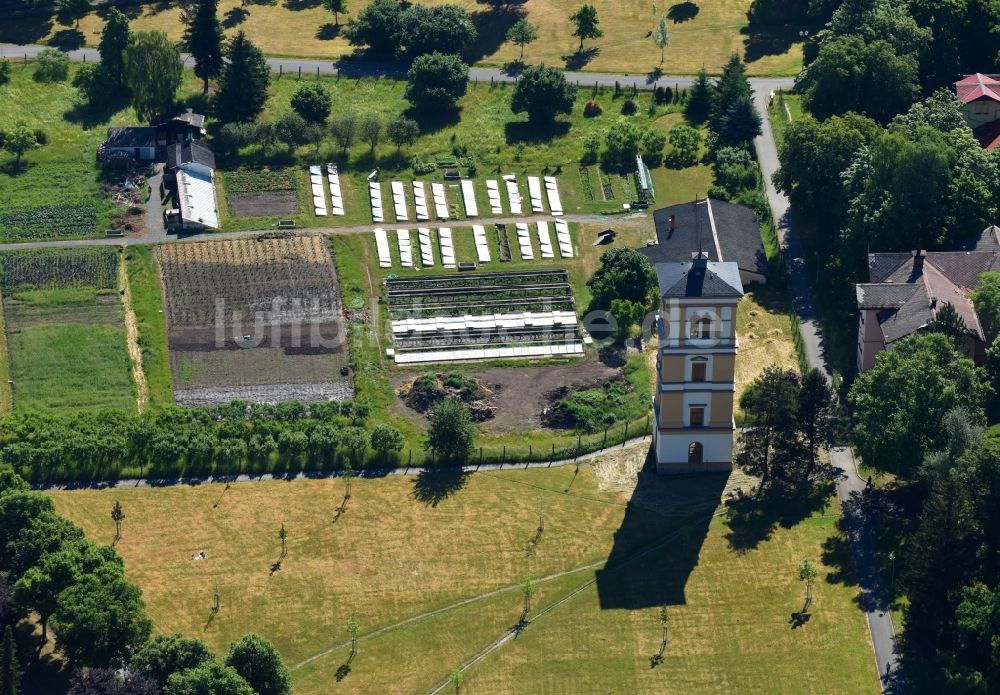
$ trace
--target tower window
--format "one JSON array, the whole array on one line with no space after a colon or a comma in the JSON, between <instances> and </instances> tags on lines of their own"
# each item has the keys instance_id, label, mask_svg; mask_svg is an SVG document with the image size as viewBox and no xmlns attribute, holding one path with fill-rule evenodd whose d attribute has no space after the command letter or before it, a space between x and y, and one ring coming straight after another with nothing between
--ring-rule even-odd
<instances>
[{"instance_id":1,"label":"tower window","mask_svg":"<svg viewBox=\"0 0 1000 695\"><path fill-rule=\"evenodd\" d=\"M694 382L702 382L706 381L707 375L707 363L704 361L693 361L691 367L691 380Z\"/></svg>"},{"instance_id":2,"label":"tower window","mask_svg":"<svg viewBox=\"0 0 1000 695\"><path fill-rule=\"evenodd\" d=\"M690 407L689 415L690 427L700 427L704 426L704 422L705 408L701 406Z\"/></svg>"},{"instance_id":3,"label":"tower window","mask_svg":"<svg viewBox=\"0 0 1000 695\"><path fill-rule=\"evenodd\" d=\"M693 442L689 445L688 452L688 463L703 463L703 445L699 442Z\"/></svg>"},{"instance_id":4,"label":"tower window","mask_svg":"<svg viewBox=\"0 0 1000 695\"><path fill-rule=\"evenodd\" d=\"M708 316L695 319L691 325L690 337L697 339L707 339L711 337L711 320Z\"/></svg>"}]
</instances>

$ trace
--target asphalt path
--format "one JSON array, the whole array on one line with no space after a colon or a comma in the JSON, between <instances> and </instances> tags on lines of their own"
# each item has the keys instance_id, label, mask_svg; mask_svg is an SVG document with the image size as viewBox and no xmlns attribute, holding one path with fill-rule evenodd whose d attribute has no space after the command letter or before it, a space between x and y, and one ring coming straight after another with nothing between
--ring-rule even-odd
<instances>
[{"instance_id":1,"label":"asphalt path","mask_svg":"<svg viewBox=\"0 0 1000 695\"><path fill-rule=\"evenodd\" d=\"M862 519L853 514L851 505L844 505L855 496L863 494L866 484L858 474L856 462L850 448L838 448L831 451L832 465L838 470L837 493L843 507L857 569L859 588L859 603L865 611L883 692L897 694L905 693L905 686L896 651L895 631L886 594L880 584L873 534ZM819 369L831 380L831 374L824 356L820 325L799 238L795 232L788 198L775 188L770 178L779 167L777 146L767 113L769 93L757 88L754 101L763 116L762 134L755 139L755 146L765 183L765 192L777 227L778 235L789 272L789 289L794 309L798 317L807 360L810 366Z\"/></svg>"}]
</instances>

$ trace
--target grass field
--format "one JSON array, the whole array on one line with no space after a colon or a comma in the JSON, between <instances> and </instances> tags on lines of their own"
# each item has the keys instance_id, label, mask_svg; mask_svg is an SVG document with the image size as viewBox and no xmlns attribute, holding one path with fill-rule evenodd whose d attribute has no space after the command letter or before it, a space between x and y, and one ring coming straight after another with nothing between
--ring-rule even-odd
<instances>
[{"instance_id":1,"label":"grass field","mask_svg":"<svg viewBox=\"0 0 1000 695\"><path fill-rule=\"evenodd\" d=\"M67 411L104 408L131 409L135 407L135 395L130 373L131 365L126 352L124 327L117 293L98 295L93 291L66 296L59 290L9 294L5 299L4 306L14 403L18 410Z\"/></svg>"},{"instance_id":2,"label":"grass field","mask_svg":"<svg viewBox=\"0 0 1000 695\"><path fill-rule=\"evenodd\" d=\"M785 131L789 125L803 116L802 104L800 95L788 93L782 93L780 98L768 113L774 133L775 139L779 146L783 143Z\"/></svg>"},{"instance_id":3,"label":"grass field","mask_svg":"<svg viewBox=\"0 0 1000 695\"><path fill-rule=\"evenodd\" d=\"M487 65L502 65L519 57L519 49L504 42L505 31L524 13L540 28L539 40L525 49L524 60L596 71L645 75L659 66L660 51L647 36L664 14L670 18L670 39L661 68L665 74L695 74L702 66L717 73L732 52L744 52L746 16L751 0L711 0L703 2L651 3L638 0L594 0L604 37L585 43L586 58L575 55L578 45L568 18L573 10L557 0L532 0L522 5L512 3L496 12L473 0L449 0L471 11L480 36L469 56ZM350 54L352 49L333 27L333 16L314 0L299 2L258 2L241 4L238 0L221 0L218 11L229 34L242 29L266 54L334 59ZM97 46L103 21L98 11L82 19L79 31L41 18L12 22L0 34L0 40L18 43L35 42ZM766 55L750 55L749 73L759 75L795 75L801 67L801 44L782 44ZM133 30L161 30L179 42L182 30L179 9L168 5L154 4L131 9ZM341 24L364 8L366 0L359 0L349 5L350 13L341 15ZM445 0L424 0L422 4L440 4Z\"/></svg>"},{"instance_id":4,"label":"grass field","mask_svg":"<svg viewBox=\"0 0 1000 695\"><path fill-rule=\"evenodd\" d=\"M878 686L863 617L852 601L855 588L828 581L835 569L820 564L813 614L805 626L792 630L788 616L801 608L803 589L795 571L804 556L819 562L824 541L835 533L836 515L829 509L788 528L778 524L752 548L734 546L735 520L706 521L722 497L725 480L720 475L666 479L634 474L645 452L629 448L576 472L573 466L474 474L463 481L434 476L355 480L346 513L335 518L344 493L344 481L327 480L51 493L60 512L81 525L95 542L110 542L115 530L107 511L120 499L127 516L119 549L131 579L141 586L157 631L180 631L203 638L218 653L244 632L255 631L274 641L292 670L296 693L358 692L423 693L517 622L523 601L517 584L531 576L538 587L531 616L580 590L466 674L467 692L664 692L704 692L729 687L745 692L875 693ZM659 644L658 606L671 605L671 643L663 665L651 671L648 660ZM335 673L347 659L350 642L343 623L354 613L362 627L359 653L345 679L335 685ZM288 532L289 556L272 572L279 550L277 528L283 523ZM531 550L540 509L544 514L544 533ZM218 586L222 609L213 617L211 607ZM656 549L637 562L638 551ZM202 549L204 561L188 559Z\"/></svg>"},{"instance_id":5,"label":"grass field","mask_svg":"<svg viewBox=\"0 0 1000 695\"><path fill-rule=\"evenodd\" d=\"M162 290L157 263L150 246L130 246L126 253L128 276L139 335L139 343L142 353L142 363L149 391L149 403L152 408L174 403L166 336L166 325L163 313Z\"/></svg>"}]
</instances>

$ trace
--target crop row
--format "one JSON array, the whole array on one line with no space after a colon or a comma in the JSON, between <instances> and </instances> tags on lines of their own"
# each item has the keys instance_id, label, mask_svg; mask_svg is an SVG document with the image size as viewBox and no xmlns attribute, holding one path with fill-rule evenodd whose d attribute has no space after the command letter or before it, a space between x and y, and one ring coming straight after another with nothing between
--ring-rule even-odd
<instances>
[{"instance_id":1,"label":"crop row","mask_svg":"<svg viewBox=\"0 0 1000 695\"><path fill-rule=\"evenodd\" d=\"M417 279L398 279L386 280L386 288L390 293L397 290L407 290L449 288L460 289L482 287L498 287L508 285L533 285L545 283L560 282L568 283L568 277L565 270L551 270L516 273L486 273L478 275L454 275L425 277Z\"/></svg>"},{"instance_id":2,"label":"crop row","mask_svg":"<svg viewBox=\"0 0 1000 695\"><path fill-rule=\"evenodd\" d=\"M418 306L406 309L390 308L390 317L394 320L410 318L451 317L470 315L475 316L497 314L506 314L527 312L564 311L574 311L575 308L571 300L544 301L544 302L525 300L499 304L472 304L460 306L434 307L424 307Z\"/></svg>"},{"instance_id":3,"label":"crop row","mask_svg":"<svg viewBox=\"0 0 1000 695\"><path fill-rule=\"evenodd\" d=\"M271 170L255 170L241 169L225 173L224 176L227 193L232 197L250 197L264 193L294 191L296 190L295 174L292 169L283 168Z\"/></svg>"},{"instance_id":4,"label":"crop row","mask_svg":"<svg viewBox=\"0 0 1000 695\"><path fill-rule=\"evenodd\" d=\"M553 286L533 288L498 288L494 290L471 290L467 292L450 292L437 294L415 295L390 295L387 302L389 306L395 308L413 305L418 306L429 306L445 304L471 303L488 303L513 298L538 298L561 297L571 298L571 292L569 286Z\"/></svg>"},{"instance_id":5,"label":"crop row","mask_svg":"<svg viewBox=\"0 0 1000 695\"><path fill-rule=\"evenodd\" d=\"M93 233L97 225L96 207L92 204L64 204L11 208L0 210L0 237L6 240L15 240L66 237Z\"/></svg>"},{"instance_id":6,"label":"crop row","mask_svg":"<svg viewBox=\"0 0 1000 695\"><path fill-rule=\"evenodd\" d=\"M117 286L118 249L114 247L83 247L71 249L36 249L0 252L0 286L6 291L26 286L45 288L92 287L99 289L109 289Z\"/></svg>"}]
</instances>

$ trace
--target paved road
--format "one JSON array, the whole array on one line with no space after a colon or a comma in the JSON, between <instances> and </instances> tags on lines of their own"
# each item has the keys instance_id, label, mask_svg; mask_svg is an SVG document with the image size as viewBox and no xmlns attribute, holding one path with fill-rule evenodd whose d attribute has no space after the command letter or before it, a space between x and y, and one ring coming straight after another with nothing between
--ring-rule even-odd
<instances>
[{"instance_id":1,"label":"paved road","mask_svg":"<svg viewBox=\"0 0 1000 695\"><path fill-rule=\"evenodd\" d=\"M799 318L808 364L819 369L830 379L831 375L825 360L818 317L800 242L794 230L787 197L775 189L770 178L779 167L777 149L769 118L763 118L763 133L754 142L765 181L766 194L778 229L778 234L789 271L789 287L794 309ZM899 694L906 692L895 649L895 632L885 595L880 586L872 532L845 508L858 574L861 607L865 610L883 690L887 693ZM858 475L855 460L849 447L831 451L832 465L841 471L836 490L842 504L850 499L852 493L861 493L866 485ZM766 114L768 93L757 88L755 101L761 113Z\"/></svg>"},{"instance_id":2,"label":"paved road","mask_svg":"<svg viewBox=\"0 0 1000 695\"><path fill-rule=\"evenodd\" d=\"M391 78L405 78L406 68L394 63L378 63L339 59L327 61L312 59L282 58L271 57L266 60L273 71L291 75L303 74L340 75L347 77L380 76ZM658 86L690 86L695 79L691 76L662 76L655 80L644 74L635 75L582 72L565 72L567 79L582 86L597 86L612 87L619 82L623 87L634 85L641 89L652 89ZM518 76L498 68L472 67L470 71L470 79L480 81L515 82ZM34 44L22 45L0 43L0 57L6 56L13 59L34 57L40 51L48 47ZM793 78L753 78L754 88L766 93L777 88L791 89ZM100 58L98 51L92 47L65 51L74 61L98 62ZM187 54L181 54L187 66L192 64L192 58Z\"/></svg>"}]
</instances>

